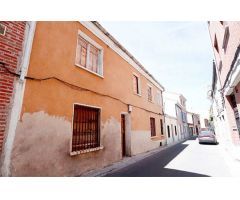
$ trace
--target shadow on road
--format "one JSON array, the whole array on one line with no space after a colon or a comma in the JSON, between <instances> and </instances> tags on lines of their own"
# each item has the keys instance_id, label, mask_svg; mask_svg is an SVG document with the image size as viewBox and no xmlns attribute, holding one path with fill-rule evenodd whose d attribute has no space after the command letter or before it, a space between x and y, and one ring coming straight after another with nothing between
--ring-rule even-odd
<instances>
[{"instance_id":1,"label":"shadow on road","mask_svg":"<svg viewBox=\"0 0 240 200\"><path fill-rule=\"evenodd\" d=\"M119 170L115 172L107 174L106 176L109 177L207 177L207 175L188 172L179 170L163 168L189 145L187 144L180 143L175 145L161 151L146 158ZM190 140L195 140L196 138L195 136L195 139L191 138Z\"/></svg>"}]
</instances>

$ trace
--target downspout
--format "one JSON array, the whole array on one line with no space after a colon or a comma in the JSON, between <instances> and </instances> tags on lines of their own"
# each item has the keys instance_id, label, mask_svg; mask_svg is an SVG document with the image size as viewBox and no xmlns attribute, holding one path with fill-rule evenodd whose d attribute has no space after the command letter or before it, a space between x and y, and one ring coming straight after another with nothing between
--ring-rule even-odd
<instances>
[{"instance_id":1,"label":"downspout","mask_svg":"<svg viewBox=\"0 0 240 200\"><path fill-rule=\"evenodd\" d=\"M25 35L24 34L23 52L22 61L20 65L20 75L19 79L16 80L15 88L15 92L13 98L13 105L9 115L9 121L8 128L6 134L5 142L2 156L1 161L2 159L1 175L4 176L11 176L11 172L10 168L11 164L11 153L12 153L15 136L15 134L17 126L19 120L22 107L24 92L26 82L25 77L27 75L32 47L33 40L36 26L36 22L26 22Z\"/></svg>"}]
</instances>

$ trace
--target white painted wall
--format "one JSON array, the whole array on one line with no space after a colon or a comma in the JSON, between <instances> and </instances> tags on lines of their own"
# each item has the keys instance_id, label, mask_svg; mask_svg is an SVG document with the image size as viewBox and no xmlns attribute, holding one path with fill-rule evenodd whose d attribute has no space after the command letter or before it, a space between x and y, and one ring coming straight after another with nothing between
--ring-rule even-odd
<instances>
[{"instance_id":1,"label":"white painted wall","mask_svg":"<svg viewBox=\"0 0 240 200\"><path fill-rule=\"evenodd\" d=\"M165 128L166 132L167 144L171 144L176 142L180 140L180 134L178 125L177 120L176 118L168 117L170 116L165 116ZM170 128L170 137L168 137L168 133L167 126L171 127ZM177 136L175 133L175 125L177 130ZM173 126L173 131L172 129Z\"/></svg>"}]
</instances>

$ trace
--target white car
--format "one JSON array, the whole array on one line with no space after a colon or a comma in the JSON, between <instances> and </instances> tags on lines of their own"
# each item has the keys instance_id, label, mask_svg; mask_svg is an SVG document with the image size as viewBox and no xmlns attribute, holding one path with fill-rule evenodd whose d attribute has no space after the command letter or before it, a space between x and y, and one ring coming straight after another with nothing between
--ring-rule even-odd
<instances>
[{"instance_id":1,"label":"white car","mask_svg":"<svg viewBox=\"0 0 240 200\"><path fill-rule=\"evenodd\" d=\"M209 143L218 144L217 139L213 131L207 130L205 131L201 131L198 137L199 143L199 144L204 143Z\"/></svg>"}]
</instances>

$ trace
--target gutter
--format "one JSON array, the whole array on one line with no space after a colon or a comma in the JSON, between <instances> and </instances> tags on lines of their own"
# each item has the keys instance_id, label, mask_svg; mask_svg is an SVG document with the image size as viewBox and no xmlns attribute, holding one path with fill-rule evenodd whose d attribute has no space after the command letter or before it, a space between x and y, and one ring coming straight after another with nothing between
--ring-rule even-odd
<instances>
[{"instance_id":1,"label":"gutter","mask_svg":"<svg viewBox=\"0 0 240 200\"><path fill-rule=\"evenodd\" d=\"M2 158L1 175L4 176L10 176L11 174L11 156L13 148L13 146L15 138L16 130L22 108L23 99L26 80L24 80L26 76L28 70L33 41L34 35L35 34L36 22L26 22L25 32L24 36L24 40L22 49L23 53L22 61L20 65L20 71L19 78L16 82L15 86L14 87L14 94L13 98L12 109L10 110L8 127L7 128L6 133L6 137L4 142L4 146L2 154Z\"/></svg>"}]
</instances>

